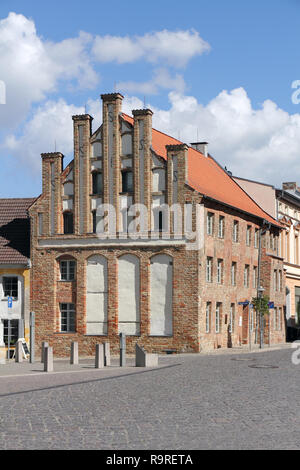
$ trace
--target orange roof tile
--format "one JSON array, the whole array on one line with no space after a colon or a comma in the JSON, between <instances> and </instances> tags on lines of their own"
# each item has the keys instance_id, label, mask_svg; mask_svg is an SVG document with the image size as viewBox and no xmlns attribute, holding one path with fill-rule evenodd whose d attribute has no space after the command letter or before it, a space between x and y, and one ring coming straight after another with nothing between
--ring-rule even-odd
<instances>
[{"instance_id":1,"label":"orange roof tile","mask_svg":"<svg viewBox=\"0 0 300 470\"><path fill-rule=\"evenodd\" d=\"M206 157L200 152L190 147L188 148L188 179L187 183L198 192L215 200L266 220L277 226L281 227L281 224L268 214L261 209L257 204L228 174L224 169L220 167L216 161L210 156ZM167 160L167 154L166 145L175 145L182 144L182 142L155 129L152 129L152 148L157 154ZM133 125L134 121L132 117L122 113L124 120Z\"/></svg>"}]
</instances>

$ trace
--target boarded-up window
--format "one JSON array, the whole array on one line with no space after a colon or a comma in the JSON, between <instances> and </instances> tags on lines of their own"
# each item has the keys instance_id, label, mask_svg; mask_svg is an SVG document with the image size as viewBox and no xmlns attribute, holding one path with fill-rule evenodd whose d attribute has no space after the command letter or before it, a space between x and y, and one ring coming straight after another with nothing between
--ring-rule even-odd
<instances>
[{"instance_id":1,"label":"boarded-up window","mask_svg":"<svg viewBox=\"0 0 300 470\"><path fill-rule=\"evenodd\" d=\"M160 192L165 190L165 170L163 169L156 169L154 170L153 171L153 186L152 191L155 192Z\"/></svg>"},{"instance_id":2,"label":"boarded-up window","mask_svg":"<svg viewBox=\"0 0 300 470\"><path fill-rule=\"evenodd\" d=\"M90 335L107 335L107 309L108 291L107 268L107 261L105 257L98 255L96 255L89 258L87 262L87 304L86 308L87 312L87 316L86 333Z\"/></svg>"},{"instance_id":3,"label":"boarded-up window","mask_svg":"<svg viewBox=\"0 0 300 470\"><path fill-rule=\"evenodd\" d=\"M136 256L129 254L119 257L118 268L118 285L119 323L119 333L122 332L129 335L140 335L140 265L139 260Z\"/></svg>"},{"instance_id":4,"label":"boarded-up window","mask_svg":"<svg viewBox=\"0 0 300 470\"><path fill-rule=\"evenodd\" d=\"M151 258L150 293L151 297L150 302L151 319L150 334L160 336L171 336L173 331L172 318L172 303L173 287L172 289L173 273L172 258L167 255L157 255Z\"/></svg>"}]
</instances>

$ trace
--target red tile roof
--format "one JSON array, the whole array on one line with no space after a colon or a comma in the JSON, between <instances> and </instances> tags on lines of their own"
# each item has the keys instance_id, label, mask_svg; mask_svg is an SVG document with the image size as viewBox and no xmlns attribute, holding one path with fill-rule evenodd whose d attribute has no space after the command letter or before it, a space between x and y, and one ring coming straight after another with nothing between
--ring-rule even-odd
<instances>
[{"instance_id":1,"label":"red tile roof","mask_svg":"<svg viewBox=\"0 0 300 470\"><path fill-rule=\"evenodd\" d=\"M33 198L17 198L15 199L0 199L0 264L26 264L30 255L30 226L28 213L28 209L32 203L37 199Z\"/></svg>"},{"instance_id":2,"label":"red tile roof","mask_svg":"<svg viewBox=\"0 0 300 470\"><path fill-rule=\"evenodd\" d=\"M200 193L215 200L266 220L277 226L281 227L281 224L274 219L260 208L257 204L228 174L211 156L206 157L200 152L190 147L188 148L188 184ZM184 143L155 129L152 129L152 147L155 153L167 160L167 155L166 145L176 145ZM134 121L132 117L122 113L124 120L133 125Z\"/></svg>"}]
</instances>

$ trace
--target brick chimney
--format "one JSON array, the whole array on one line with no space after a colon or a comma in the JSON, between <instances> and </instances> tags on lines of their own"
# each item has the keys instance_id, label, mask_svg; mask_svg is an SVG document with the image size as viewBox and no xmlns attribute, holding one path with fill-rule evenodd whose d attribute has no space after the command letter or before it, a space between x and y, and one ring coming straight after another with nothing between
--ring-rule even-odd
<instances>
[{"instance_id":1,"label":"brick chimney","mask_svg":"<svg viewBox=\"0 0 300 470\"><path fill-rule=\"evenodd\" d=\"M61 175L63 167L63 154L59 152L54 152L50 153L41 153L42 163L42 190L47 206L44 216L44 234L49 236L61 233L62 229L62 209L61 186Z\"/></svg>"}]
</instances>

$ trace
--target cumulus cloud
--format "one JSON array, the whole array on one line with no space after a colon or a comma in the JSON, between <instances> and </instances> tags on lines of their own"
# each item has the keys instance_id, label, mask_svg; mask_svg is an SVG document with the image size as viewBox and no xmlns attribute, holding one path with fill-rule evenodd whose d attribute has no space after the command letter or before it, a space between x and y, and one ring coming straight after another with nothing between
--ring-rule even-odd
<instances>
[{"instance_id":1,"label":"cumulus cloud","mask_svg":"<svg viewBox=\"0 0 300 470\"><path fill-rule=\"evenodd\" d=\"M100 62L117 62L118 64L131 63L143 59L151 63L155 63L162 61L168 65L176 67L184 67L192 58L210 50L210 45L200 37L199 32L193 29L184 31L170 31L166 30L148 33L143 36L124 37L107 35L105 36L96 36L93 47L93 52L96 60Z\"/></svg>"},{"instance_id":2,"label":"cumulus cloud","mask_svg":"<svg viewBox=\"0 0 300 470\"><path fill-rule=\"evenodd\" d=\"M162 89L167 89L177 91L182 93L185 88L185 82L182 75L179 74L171 75L169 71L163 67L159 69L155 70L152 79L146 82L140 83L134 81L122 82L117 83L117 88L122 91L126 91L129 93L139 93L147 95L156 94Z\"/></svg>"},{"instance_id":3,"label":"cumulus cloud","mask_svg":"<svg viewBox=\"0 0 300 470\"><path fill-rule=\"evenodd\" d=\"M223 91L205 106L198 102L196 98L173 92L169 92L170 108L166 110L152 108L154 112L153 121L154 127L176 137L180 134L180 139L186 143L195 142L196 140L209 142L209 152L222 164L238 176L278 185L284 180L297 179L300 183L300 171L298 173L300 148L300 114L291 115L277 106L272 100L266 100L258 109L254 108L246 92L242 87L229 91Z\"/></svg>"},{"instance_id":4,"label":"cumulus cloud","mask_svg":"<svg viewBox=\"0 0 300 470\"><path fill-rule=\"evenodd\" d=\"M78 87L90 88L96 85L98 78L91 64L87 50L92 40L90 35L82 33L76 38L67 39L59 43L47 42L38 36L34 22L21 14L10 13L7 18L0 20L0 78L6 85L6 105L0 107L0 124L2 128L11 128L19 124L26 116L32 104L44 100L48 93L56 91L59 81L76 81Z\"/></svg>"},{"instance_id":5,"label":"cumulus cloud","mask_svg":"<svg viewBox=\"0 0 300 470\"><path fill-rule=\"evenodd\" d=\"M84 113L84 108L72 105L68 105L63 99L56 101L48 101L38 108L30 120L25 124L22 135L18 137L13 134L8 135L3 145L3 147L16 161L30 169L33 174L40 176L41 161L40 154L47 152L59 151L66 155L71 155L73 151L73 126L72 115Z\"/></svg>"}]
</instances>

